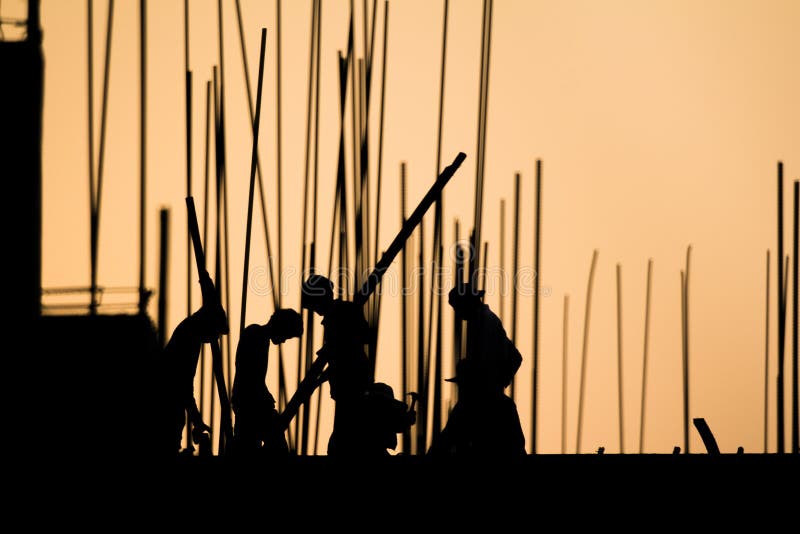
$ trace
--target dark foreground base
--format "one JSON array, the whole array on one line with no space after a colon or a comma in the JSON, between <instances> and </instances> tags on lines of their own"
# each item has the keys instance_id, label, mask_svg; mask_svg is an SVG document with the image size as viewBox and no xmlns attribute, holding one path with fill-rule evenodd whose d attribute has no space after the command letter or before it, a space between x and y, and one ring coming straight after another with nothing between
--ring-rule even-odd
<instances>
[{"instance_id":1,"label":"dark foreground base","mask_svg":"<svg viewBox=\"0 0 800 534\"><path fill-rule=\"evenodd\" d=\"M571 525L617 526L638 531L661 531L667 525L743 526L753 520L758 530L787 521L796 526L800 509L800 455L749 454L735 455L530 455L515 461L435 460L430 458L397 456L376 462L344 462L325 457L293 458L280 462L191 457L143 464L121 459L101 462L62 462L47 467L28 480L54 491L63 499L77 498L77 511L88 505L87 511L121 508L123 516L137 520L156 510L158 517L184 517L188 525L220 514L233 520L245 516L269 522L284 517L304 533L311 524L332 522L345 526L361 525L358 531L396 531L401 526L424 524L476 526L490 522L492 532L504 525L530 531L543 522L555 522L561 526L543 529L551 533Z\"/></svg>"}]
</instances>

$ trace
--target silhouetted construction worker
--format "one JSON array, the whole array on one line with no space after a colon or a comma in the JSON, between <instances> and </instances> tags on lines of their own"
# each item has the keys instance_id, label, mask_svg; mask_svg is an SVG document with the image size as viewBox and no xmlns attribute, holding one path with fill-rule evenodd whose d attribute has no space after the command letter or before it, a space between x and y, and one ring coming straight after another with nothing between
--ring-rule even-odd
<instances>
[{"instance_id":1,"label":"silhouetted construction worker","mask_svg":"<svg viewBox=\"0 0 800 534\"><path fill-rule=\"evenodd\" d=\"M336 403L333 428L328 445L328 455L345 455L360 454L364 446L364 397L371 383L369 362L364 349L369 340L369 326L364 318L362 307L352 302L333 298L333 283L321 275L312 275L303 284L301 306L323 316L324 338L322 347L316 354L323 359L329 364L323 375L330 383L330 396Z\"/></svg>"},{"instance_id":2,"label":"silhouetted construction worker","mask_svg":"<svg viewBox=\"0 0 800 534\"><path fill-rule=\"evenodd\" d=\"M194 395L194 380L202 344L217 340L221 335L228 333L228 323L224 309L215 300L210 304L206 304L178 324L163 351L163 367L161 393L164 404L164 415L170 438L170 449L175 453L179 452L183 430L187 415L193 427L192 438L198 445L210 429L202 420ZM207 274L200 279L201 286L206 285L204 290L214 292L213 283Z\"/></svg>"},{"instance_id":3,"label":"silhouetted construction worker","mask_svg":"<svg viewBox=\"0 0 800 534\"><path fill-rule=\"evenodd\" d=\"M231 404L235 417L233 453L244 456L262 453L269 456L288 455L288 448L275 406L275 401L266 384L270 343L277 345L289 339L301 336L303 332L302 317L293 309L278 309L273 314L268 323L263 325L251 324L245 328L239 341L236 353L236 372L232 390Z\"/></svg>"},{"instance_id":4,"label":"silhouetted construction worker","mask_svg":"<svg viewBox=\"0 0 800 534\"><path fill-rule=\"evenodd\" d=\"M401 400L395 399L392 387L382 382L376 382L369 386L363 400L364 418L362 445L365 457L389 456L388 450L395 450L397 446L397 434L403 433L416 422L416 411Z\"/></svg>"},{"instance_id":5,"label":"silhouetted construction worker","mask_svg":"<svg viewBox=\"0 0 800 534\"><path fill-rule=\"evenodd\" d=\"M484 292L474 289L470 283L450 291L449 302L459 316L467 322L467 356L456 364L456 377L446 380L457 383L459 396L445 427L432 444L429 455L470 455L492 457L507 457L525 454L524 438L515 402L503 393L521 364L521 355L507 336L499 319L481 300Z\"/></svg>"}]
</instances>

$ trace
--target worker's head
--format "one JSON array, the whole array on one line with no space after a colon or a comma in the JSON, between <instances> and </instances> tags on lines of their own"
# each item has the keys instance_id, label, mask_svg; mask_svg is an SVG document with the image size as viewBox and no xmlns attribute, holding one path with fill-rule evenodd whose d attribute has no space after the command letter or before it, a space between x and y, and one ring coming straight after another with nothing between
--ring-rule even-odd
<instances>
[{"instance_id":1,"label":"worker's head","mask_svg":"<svg viewBox=\"0 0 800 534\"><path fill-rule=\"evenodd\" d=\"M284 342L288 339L300 337L303 332L303 327L302 316L293 309L287 308L285 309L277 309L271 317L268 323L270 331L270 339L273 344L279 344Z\"/></svg>"},{"instance_id":2,"label":"worker's head","mask_svg":"<svg viewBox=\"0 0 800 534\"><path fill-rule=\"evenodd\" d=\"M310 276L302 285L301 302L301 307L324 316L328 311L333 300L333 283L327 278L323 276L314 274Z\"/></svg>"},{"instance_id":3,"label":"worker's head","mask_svg":"<svg viewBox=\"0 0 800 534\"><path fill-rule=\"evenodd\" d=\"M198 319L200 327L200 333L203 342L207 343L216 340L219 336L228 334L229 330L227 318L225 311L219 303L205 303L200 309L196 311L194 315Z\"/></svg>"},{"instance_id":4,"label":"worker's head","mask_svg":"<svg viewBox=\"0 0 800 534\"><path fill-rule=\"evenodd\" d=\"M468 319L472 317L482 305L482 299L485 291L479 289L471 283L466 283L462 284L458 284L449 291L448 298L448 302L453 309L463 318Z\"/></svg>"}]
</instances>

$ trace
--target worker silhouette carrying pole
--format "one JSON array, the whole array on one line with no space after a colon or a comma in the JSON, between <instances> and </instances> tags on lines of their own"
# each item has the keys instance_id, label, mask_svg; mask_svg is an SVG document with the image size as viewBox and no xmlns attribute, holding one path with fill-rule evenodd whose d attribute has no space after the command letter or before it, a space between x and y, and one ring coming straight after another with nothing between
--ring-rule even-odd
<instances>
[{"instance_id":1,"label":"worker silhouette carrying pole","mask_svg":"<svg viewBox=\"0 0 800 534\"><path fill-rule=\"evenodd\" d=\"M367 356L360 357L358 347L363 356L363 345L367 343L367 325L363 315L363 307L380 283L383 276L427 211L466 158L466 154L460 152L451 164L445 168L405 223L354 297L352 302L335 301L324 294L333 289L324 287L323 277L318 277L315 284L313 275L304 287L304 298L307 302L307 307L325 316L329 323L326 327L326 338L323 346L317 353L317 358L312 364L303 380L281 414L282 425L286 429L301 405L309 399L315 389L327 380L332 378L331 386L338 398L341 383L348 382L347 394L356 393L359 389L366 392L370 384ZM343 445L340 440L334 447L340 450ZM335 357L338 361L332 362Z\"/></svg>"},{"instance_id":2,"label":"worker silhouette carrying pole","mask_svg":"<svg viewBox=\"0 0 800 534\"><path fill-rule=\"evenodd\" d=\"M220 417L221 433L219 454L224 455L226 443L230 443L232 439L232 426L231 409L224 378L221 349L219 343L219 336L228 333L228 321L217 291L205 267L205 256L199 230L193 197L189 196L186 200L188 216L188 223L194 251L197 270L200 275L200 282L202 297L202 307L183 322L188 321L194 317L191 323L199 323L199 341L197 333L191 333L189 346L179 348L185 354L183 366L180 370L181 376L191 380L192 388L200 350L202 343L210 343L212 353L212 369L220 401L221 413ZM171 353L176 349L169 346L180 341L174 339L181 327L181 322L164 351ZM189 416L199 420L199 414L195 405L194 409L189 408ZM208 429L204 424L201 429ZM201 438L200 433L194 432Z\"/></svg>"},{"instance_id":3,"label":"worker silhouette carrying pole","mask_svg":"<svg viewBox=\"0 0 800 534\"><path fill-rule=\"evenodd\" d=\"M203 422L194 394L194 383L200 352L204 343L216 343L220 335L227 333L228 328L226 315L221 307L205 301L199 309L181 321L174 330L162 353L162 372L160 376L163 381L161 389L166 427L164 431L169 433L169 446L173 455L179 452L184 428L187 418L191 426L191 440L205 451L209 450L210 428ZM207 274L200 281L205 293L213 290L213 284ZM194 449L189 442L186 452L190 452Z\"/></svg>"}]
</instances>

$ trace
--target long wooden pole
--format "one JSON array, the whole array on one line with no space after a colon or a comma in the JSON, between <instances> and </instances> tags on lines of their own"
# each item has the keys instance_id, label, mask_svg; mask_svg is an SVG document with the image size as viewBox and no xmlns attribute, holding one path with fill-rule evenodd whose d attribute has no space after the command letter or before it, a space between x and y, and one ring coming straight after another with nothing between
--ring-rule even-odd
<instances>
[{"instance_id":1,"label":"long wooden pole","mask_svg":"<svg viewBox=\"0 0 800 534\"><path fill-rule=\"evenodd\" d=\"M260 124L262 89L263 91L263 76L266 40L266 28L261 28L261 39L255 115L253 126L250 176L245 237L244 264L243 270L240 325L240 339L246 323L246 310L248 290L250 249L253 208L256 178L256 170L258 138Z\"/></svg>"},{"instance_id":2,"label":"long wooden pole","mask_svg":"<svg viewBox=\"0 0 800 534\"><path fill-rule=\"evenodd\" d=\"M218 294L221 289L221 273L222 269L221 254L221 173L221 167L223 159L221 152L221 146L220 106L218 74L218 68L216 65L213 69L214 99L214 125L215 171L214 218L214 234L215 238L214 271L215 284ZM224 373L217 374L214 353L212 349L212 387L215 382L219 388L219 377L222 377L224 390ZM216 405L212 395L210 414L211 438L213 438L216 423L215 412ZM220 432L218 436L218 444L219 450L224 450L224 433ZM220 347L219 354L219 363L220 369L224 369L223 355Z\"/></svg>"},{"instance_id":3,"label":"long wooden pole","mask_svg":"<svg viewBox=\"0 0 800 534\"><path fill-rule=\"evenodd\" d=\"M219 133L220 145L217 153L220 161L217 166L220 171L221 195L223 213L222 218L223 243L224 275L218 288L225 300L225 308L230 310L230 289L229 285L230 271L230 246L229 217L227 185L226 128L225 84L223 15L222 0L218 0L218 40L219 62ZM231 343L230 336L225 336L225 351L222 356L227 359L227 366L223 362L223 367L227 369L229 378L233 373L233 358L231 354ZM279 399L281 391L279 387Z\"/></svg>"},{"instance_id":4,"label":"long wooden pole","mask_svg":"<svg viewBox=\"0 0 800 534\"><path fill-rule=\"evenodd\" d=\"M192 123L192 73L189 69L189 52L190 48L189 39L189 0L184 0L184 62L185 84L185 107L186 143L186 196L192 196L192 132L193 128ZM192 266L191 238L187 228L186 237L186 265L187 317L192 311Z\"/></svg>"},{"instance_id":5,"label":"long wooden pole","mask_svg":"<svg viewBox=\"0 0 800 534\"><path fill-rule=\"evenodd\" d=\"M405 242L414 230L420 223L425 213L430 207L466 158L466 153L459 152L453 162L442 171L437 179L415 209L408 218L398 234L390 244L354 297L354 302L362 305L377 287L386 271L403 247Z\"/></svg>"},{"instance_id":6,"label":"long wooden pole","mask_svg":"<svg viewBox=\"0 0 800 534\"><path fill-rule=\"evenodd\" d=\"M262 214L263 228L267 257L267 263L271 290L273 295L273 299L274 307L278 307L276 301L277 297L274 271L273 266L273 259L267 212L265 187L260 162L260 158L257 154L256 166L261 216ZM238 31L240 40L240 46L245 84L250 123L252 124L255 119L255 114L251 83L249 73L249 64L247 51L244 37L244 33L240 1L236 0L235 4L236 10Z\"/></svg>"},{"instance_id":7,"label":"long wooden pole","mask_svg":"<svg viewBox=\"0 0 800 534\"><path fill-rule=\"evenodd\" d=\"M192 196L192 74L189 68L189 15L188 0L184 0L184 56L185 106L186 180L186 197ZM186 316L192 315L192 266L191 238L189 234L187 223L186 242ZM188 416L185 428L187 445L191 447L192 422ZM200 376L195 378L202 382L203 371L201 366Z\"/></svg>"},{"instance_id":8,"label":"long wooden pole","mask_svg":"<svg viewBox=\"0 0 800 534\"><path fill-rule=\"evenodd\" d=\"M203 229L202 242L208 244L209 197L210 178L209 174L210 164L210 136L212 121L210 116L211 112L211 81L206 81L206 88L205 126L204 159L204 193L203 200L204 204L203 219ZM206 349L204 344L200 358L200 385L199 389L200 395L200 411L202 416L205 417L204 405L205 401L206 365ZM188 230L189 224L187 219L187 233L191 241L191 235ZM206 265L201 266L205 269Z\"/></svg>"},{"instance_id":9,"label":"long wooden pole","mask_svg":"<svg viewBox=\"0 0 800 534\"><path fill-rule=\"evenodd\" d=\"M583 409L585 394L585 382L587 362L589 326L593 282L598 254L598 250L594 250L592 259L587 287L587 293L585 309L583 337L581 366L580 371L580 383L578 413L578 420L576 444L576 454L580 454L583 416Z\"/></svg>"},{"instance_id":10,"label":"long wooden pole","mask_svg":"<svg viewBox=\"0 0 800 534\"><path fill-rule=\"evenodd\" d=\"M225 444L230 442L232 435L232 426L230 404L225 384L221 350L218 341L214 340L211 344L212 350L212 364L217 386L221 410L221 425L222 429L219 454L225 454ZM201 276L209 276L202 266L205 265L205 255L200 237L193 197L188 197L186 201L189 217L190 230L192 237L196 263L199 272L203 268ZM214 294L204 294L204 299L212 299L219 303L219 296L217 292Z\"/></svg>"}]
</instances>

